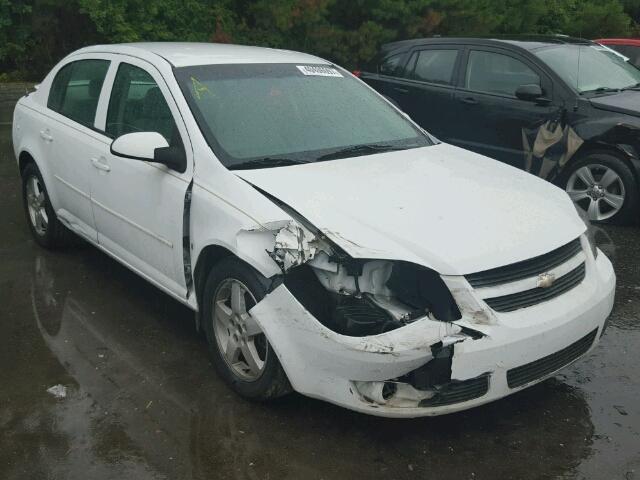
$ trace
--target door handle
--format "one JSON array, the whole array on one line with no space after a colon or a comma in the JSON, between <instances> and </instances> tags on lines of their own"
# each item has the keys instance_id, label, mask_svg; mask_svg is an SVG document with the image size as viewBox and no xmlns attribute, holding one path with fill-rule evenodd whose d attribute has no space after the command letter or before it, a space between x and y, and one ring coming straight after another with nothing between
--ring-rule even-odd
<instances>
[{"instance_id":1,"label":"door handle","mask_svg":"<svg viewBox=\"0 0 640 480\"><path fill-rule=\"evenodd\" d=\"M463 103L471 105L476 105L478 102L475 98L471 97L463 97L459 100Z\"/></svg>"},{"instance_id":2,"label":"door handle","mask_svg":"<svg viewBox=\"0 0 640 480\"><path fill-rule=\"evenodd\" d=\"M393 87L393 88L396 92L403 93L409 93L409 89L401 87Z\"/></svg>"},{"instance_id":3,"label":"door handle","mask_svg":"<svg viewBox=\"0 0 640 480\"><path fill-rule=\"evenodd\" d=\"M100 158L92 158L91 161L93 166L99 170L107 172L111 171L110 170L110 166L105 163L104 162L104 158L102 157Z\"/></svg>"},{"instance_id":4,"label":"door handle","mask_svg":"<svg viewBox=\"0 0 640 480\"><path fill-rule=\"evenodd\" d=\"M51 142L53 141L53 137L50 134L48 129L44 129L46 130L41 130L40 133L41 138L47 142Z\"/></svg>"}]
</instances>

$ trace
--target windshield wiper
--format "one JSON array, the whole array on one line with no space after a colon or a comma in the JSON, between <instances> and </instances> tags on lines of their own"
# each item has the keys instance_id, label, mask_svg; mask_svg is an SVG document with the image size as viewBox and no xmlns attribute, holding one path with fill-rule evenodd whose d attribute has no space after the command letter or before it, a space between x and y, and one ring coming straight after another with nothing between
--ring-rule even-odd
<instances>
[{"instance_id":1,"label":"windshield wiper","mask_svg":"<svg viewBox=\"0 0 640 480\"><path fill-rule=\"evenodd\" d=\"M307 160L303 160L287 158L271 157L265 157L263 158L253 159L234 165L229 166L229 170L237 170L261 168L267 168L294 165L308 163L310 162Z\"/></svg>"},{"instance_id":2,"label":"windshield wiper","mask_svg":"<svg viewBox=\"0 0 640 480\"><path fill-rule=\"evenodd\" d=\"M586 93L616 93L621 91L621 89L619 88L605 87L599 87L595 89L581 91L580 94L582 95Z\"/></svg>"},{"instance_id":3,"label":"windshield wiper","mask_svg":"<svg viewBox=\"0 0 640 480\"><path fill-rule=\"evenodd\" d=\"M402 146L387 144L365 144L361 145L351 146L320 156L315 161L321 161L341 158L353 156L358 156L373 153L379 153L391 151L402 150L410 148L414 148L414 146Z\"/></svg>"},{"instance_id":4,"label":"windshield wiper","mask_svg":"<svg viewBox=\"0 0 640 480\"><path fill-rule=\"evenodd\" d=\"M635 83L637 84L632 85L622 88L622 91L633 90L640 90L640 83Z\"/></svg>"}]
</instances>

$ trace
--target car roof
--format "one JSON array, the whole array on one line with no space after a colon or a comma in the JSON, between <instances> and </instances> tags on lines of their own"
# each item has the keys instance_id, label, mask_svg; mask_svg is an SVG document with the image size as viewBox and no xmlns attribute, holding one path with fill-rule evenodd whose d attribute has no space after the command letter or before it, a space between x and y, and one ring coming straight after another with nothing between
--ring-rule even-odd
<instances>
[{"instance_id":1,"label":"car roof","mask_svg":"<svg viewBox=\"0 0 640 480\"><path fill-rule=\"evenodd\" d=\"M517 36L498 36L476 37L443 37L437 36L433 37L407 40L389 43L383 46L383 50L396 50L404 47L409 48L413 46L450 43L464 45L479 45L490 46L511 45L522 48L526 50L534 50L549 46L563 44L593 44L592 40L562 35L519 35Z\"/></svg>"},{"instance_id":2,"label":"car roof","mask_svg":"<svg viewBox=\"0 0 640 480\"><path fill-rule=\"evenodd\" d=\"M606 38L604 39L598 39L593 41L606 45L619 45L636 46L640 46L640 39L622 38Z\"/></svg>"},{"instance_id":3,"label":"car roof","mask_svg":"<svg viewBox=\"0 0 640 480\"><path fill-rule=\"evenodd\" d=\"M138 56L156 56L161 57L176 67L216 64L286 63L319 64L328 64L329 62L318 57L298 52L270 48L228 44L184 42L142 42L140 43L129 43L91 46L78 50L73 54L96 53L117 53Z\"/></svg>"}]
</instances>

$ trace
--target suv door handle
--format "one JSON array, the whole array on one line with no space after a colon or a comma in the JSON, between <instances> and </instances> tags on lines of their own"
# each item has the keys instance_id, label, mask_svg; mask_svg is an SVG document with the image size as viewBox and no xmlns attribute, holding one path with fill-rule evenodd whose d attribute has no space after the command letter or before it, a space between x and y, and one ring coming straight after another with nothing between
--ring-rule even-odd
<instances>
[{"instance_id":1,"label":"suv door handle","mask_svg":"<svg viewBox=\"0 0 640 480\"><path fill-rule=\"evenodd\" d=\"M398 87L396 86L392 88L397 92L402 93L409 93L409 89L401 87Z\"/></svg>"},{"instance_id":2,"label":"suv door handle","mask_svg":"<svg viewBox=\"0 0 640 480\"><path fill-rule=\"evenodd\" d=\"M461 102L466 104L473 105L477 104L478 102L475 98L471 97L464 97L460 98L460 100Z\"/></svg>"},{"instance_id":3,"label":"suv door handle","mask_svg":"<svg viewBox=\"0 0 640 480\"><path fill-rule=\"evenodd\" d=\"M51 142L53 141L53 137L50 134L48 129L44 129L46 130L41 130L40 133L41 138L47 142Z\"/></svg>"},{"instance_id":4,"label":"suv door handle","mask_svg":"<svg viewBox=\"0 0 640 480\"><path fill-rule=\"evenodd\" d=\"M105 163L104 162L104 158L102 157L100 158L91 158L92 165L99 170L107 172L111 171L110 170L110 166Z\"/></svg>"}]
</instances>

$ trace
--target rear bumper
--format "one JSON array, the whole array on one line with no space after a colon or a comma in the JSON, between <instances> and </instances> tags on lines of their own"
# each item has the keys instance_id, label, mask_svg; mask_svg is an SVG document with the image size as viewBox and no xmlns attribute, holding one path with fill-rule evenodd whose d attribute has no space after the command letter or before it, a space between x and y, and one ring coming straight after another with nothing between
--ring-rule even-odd
<instances>
[{"instance_id":1,"label":"rear bumper","mask_svg":"<svg viewBox=\"0 0 640 480\"><path fill-rule=\"evenodd\" d=\"M294 389L303 394L328 401L356 411L386 417L413 417L437 415L463 410L501 398L546 379L593 348L597 343L613 305L615 285L615 276L610 261L601 253L596 261L590 254L586 263L587 271L585 279L579 286L556 298L531 307L503 314L491 312L492 322L478 322L478 313L461 308L464 317L455 324L440 322L424 318L399 329L379 335L366 337L347 337L331 331L318 322L282 284L250 311L266 334ZM460 332L460 326L465 326L485 334L481 339L467 338L455 344L450 377L462 390L466 389L475 397L456 396L457 403L433 406L416 397L416 391L398 391L400 397L386 404L373 401L367 390L369 382L382 382L402 376L432 360L432 346ZM508 386L507 373L511 370L560 352L584 338L595 330L595 339L562 364L546 362L547 370L535 364L528 370L543 374L512 388ZM548 372L548 365L555 366Z\"/></svg>"}]
</instances>

